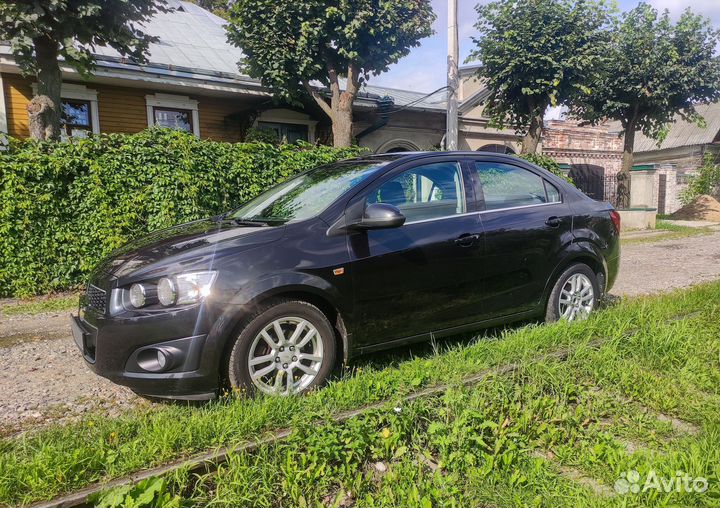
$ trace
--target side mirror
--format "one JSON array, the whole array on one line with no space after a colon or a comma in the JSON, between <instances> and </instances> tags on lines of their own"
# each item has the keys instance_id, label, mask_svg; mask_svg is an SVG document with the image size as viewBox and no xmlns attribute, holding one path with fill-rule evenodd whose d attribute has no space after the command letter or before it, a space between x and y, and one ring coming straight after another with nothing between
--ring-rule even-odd
<instances>
[{"instance_id":1,"label":"side mirror","mask_svg":"<svg viewBox=\"0 0 720 508\"><path fill-rule=\"evenodd\" d=\"M406 218L395 205L384 203L372 203L366 207L362 218L351 226L356 229L383 229L399 227L405 223Z\"/></svg>"}]
</instances>

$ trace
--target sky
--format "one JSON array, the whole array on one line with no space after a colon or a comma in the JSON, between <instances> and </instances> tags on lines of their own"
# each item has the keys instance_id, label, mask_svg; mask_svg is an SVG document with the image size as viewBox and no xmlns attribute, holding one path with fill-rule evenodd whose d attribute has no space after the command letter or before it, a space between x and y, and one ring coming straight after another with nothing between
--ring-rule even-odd
<instances>
[{"instance_id":1,"label":"sky","mask_svg":"<svg viewBox=\"0 0 720 508\"><path fill-rule=\"evenodd\" d=\"M413 49L409 55L391 67L388 72L370 78L368 84L424 92L430 92L444 86L446 81L447 29L447 0L431 0L437 19L433 26L436 34L423 40L421 46ZM654 7L660 10L667 8L676 19L686 7L691 7L694 12L702 14L710 18L716 27L720 27L720 0L648 0ZM475 10L478 0L458 0L458 27L461 65L473 48L471 37L477 33L473 26L478 18ZM637 5L638 0L618 0L620 10L628 10ZM481 0L484 4L487 0Z\"/></svg>"}]
</instances>

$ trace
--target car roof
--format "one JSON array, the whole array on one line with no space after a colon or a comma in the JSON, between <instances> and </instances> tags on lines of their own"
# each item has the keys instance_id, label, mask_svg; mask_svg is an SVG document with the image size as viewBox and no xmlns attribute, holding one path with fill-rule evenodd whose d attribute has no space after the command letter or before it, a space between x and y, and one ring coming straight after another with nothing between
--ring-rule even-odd
<instances>
[{"instance_id":1,"label":"car roof","mask_svg":"<svg viewBox=\"0 0 720 508\"><path fill-rule=\"evenodd\" d=\"M503 154L495 152L475 151L459 151L423 151L401 152L395 152L379 153L364 155L358 158L368 160L384 160L389 162L393 161L408 161L417 159L421 159L425 157L434 157L451 155L468 156L492 156L493 158L504 159L511 161L516 161L520 158L515 155Z\"/></svg>"}]
</instances>

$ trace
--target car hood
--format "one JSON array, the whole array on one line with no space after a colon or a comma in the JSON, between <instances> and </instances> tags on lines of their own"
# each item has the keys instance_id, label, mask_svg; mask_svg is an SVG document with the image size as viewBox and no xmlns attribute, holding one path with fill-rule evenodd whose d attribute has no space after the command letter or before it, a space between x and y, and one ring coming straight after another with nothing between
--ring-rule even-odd
<instances>
[{"instance_id":1,"label":"car hood","mask_svg":"<svg viewBox=\"0 0 720 508\"><path fill-rule=\"evenodd\" d=\"M239 225L233 221L227 220L203 219L160 230L135 239L113 252L96 268L95 273L101 273L119 278L140 274L158 274L177 264L181 265L183 269L206 269L214 265L216 261L231 252L236 253L251 247L271 242L281 238L285 227Z\"/></svg>"}]
</instances>

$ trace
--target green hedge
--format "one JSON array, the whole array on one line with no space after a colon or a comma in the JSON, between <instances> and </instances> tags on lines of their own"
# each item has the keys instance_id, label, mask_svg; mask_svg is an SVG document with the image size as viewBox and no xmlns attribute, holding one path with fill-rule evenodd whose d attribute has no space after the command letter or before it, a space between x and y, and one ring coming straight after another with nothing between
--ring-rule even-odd
<instances>
[{"instance_id":1,"label":"green hedge","mask_svg":"<svg viewBox=\"0 0 720 508\"><path fill-rule=\"evenodd\" d=\"M100 259L132 238L147 232L226 211L255 196L263 190L295 173L317 165L355 156L361 152L360 148L339 149L306 145L286 145L278 147L261 143L225 143L201 140L182 132L156 128L132 135L110 134L64 143L40 143L12 139L0 156L0 296L23 296L77 287Z\"/></svg>"}]
</instances>

